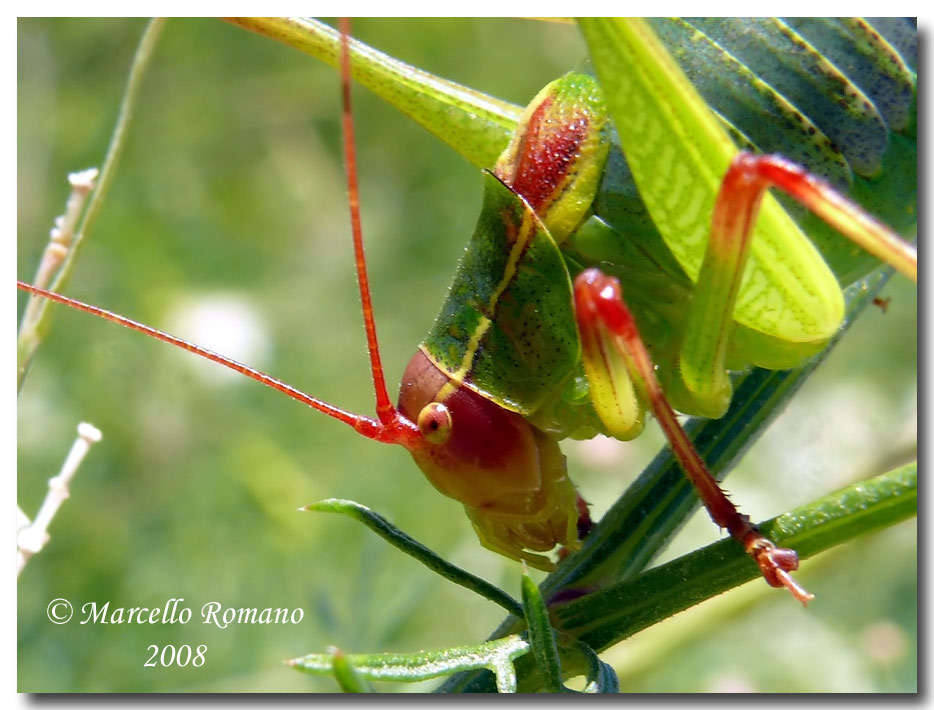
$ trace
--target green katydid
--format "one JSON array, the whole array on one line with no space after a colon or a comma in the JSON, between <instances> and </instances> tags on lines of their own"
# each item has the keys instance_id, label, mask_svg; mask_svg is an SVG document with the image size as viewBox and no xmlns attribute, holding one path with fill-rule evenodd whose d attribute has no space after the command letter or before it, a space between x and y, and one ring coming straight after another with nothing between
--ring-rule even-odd
<instances>
[{"instance_id":1,"label":"green katydid","mask_svg":"<svg viewBox=\"0 0 934 710\"><path fill-rule=\"evenodd\" d=\"M558 533L550 532L543 537L541 533L533 532L523 538L524 533L520 533L520 543L529 542L541 549L548 549L556 543L564 543L573 544L574 539L573 530L573 523L576 519L576 508L573 504L573 495L567 492L572 489L562 483L563 487L559 495L545 506L550 512L544 519L551 521L551 514L557 515L561 520L556 526L562 530ZM502 515L498 517L494 515L493 522L489 522L490 516L480 517L480 523L475 516L474 520L481 532L481 537L486 543L495 548L515 556L521 557L542 565L548 564L537 555L529 553L525 544L517 544L515 540L508 539L516 533L516 528L507 526L504 533ZM541 517L542 509L531 511L519 512L520 517L524 516L526 520L521 520L519 524L525 527L527 533L529 527L540 525L543 521ZM566 418L557 418L550 421L547 428L578 428L582 426L579 422L569 423ZM678 407L686 411L708 411L705 405L691 406L690 397L695 395L689 395L683 399L677 401ZM567 381L568 372L554 374L554 379L549 385L552 389L552 394L557 394L561 383ZM348 419L345 415L330 408L329 413L334 414L346 421L355 421L358 429L370 427L370 423L363 423L365 418ZM386 428L377 428L369 432L382 440L393 437ZM715 397L710 398L718 401L709 407L714 411L722 406L723 400L722 387L719 387ZM382 397L378 408L381 413L381 418L388 415L388 398ZM507 518L514 515L515 511L503 504L503 508L497 510L494 502L492 506L495 513L505 513ZM635 434L639 424L628 423L622 427L628 435ZM467 493L459 492L455 497L466 503L476 503L475 499L463 500ZM558 459L554 453L550 453L554 471L559 471L560 467L557 463ZM525 409L524 414L535 414L527 407L519 407L513 402L512 409ZM481 501L480 505L467 505L476 511L482 509L482 505L487 501ZM410 424L417 419L415 412L410 412L409 420ZM405 431L412 432L411 427L399 426L397 431ZM547 417L539 412L537 422L542 423ZM723 370L722 362L711 369L718 372ZM402 443L402 439L411 434L402 434L397 436L398 443ZM564 325L566 331L571 322L569 318L564 318ZM594 424L592 420L588 425L592 428L602 428L601 424ZM631 421L639 421L639 416L627 415ZM503 401L501 395L493 398L501 400L496 404L510 404ZM534 496L542 493L542 488L533 489ZM586 211L589 206L589 199L586 199L583 209ZM457 375L456 368L452 368L451 375ZM613 400L611 407L615 407L618 400ZM433 414L425 420L431 423ZM707 378L704 382L711 382L712 378ZM815 340L820 344L821 336ZM674 368L669 368L667 372L673 372ZM829 335L824 332L823 339ZM502 493L494 489L494 493ZM553 401L550 406L555 406ZM552 537L548 538L550 533Z\"/></svg>"}]
</instances>

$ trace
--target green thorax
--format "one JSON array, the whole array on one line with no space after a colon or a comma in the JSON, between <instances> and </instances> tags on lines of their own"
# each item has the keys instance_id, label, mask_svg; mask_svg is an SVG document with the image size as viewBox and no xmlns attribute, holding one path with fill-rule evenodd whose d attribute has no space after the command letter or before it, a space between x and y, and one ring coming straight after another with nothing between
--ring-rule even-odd
<instances>
[{"instance_id":1,"label":"green thorax","mask_svg":"<svg viewBox=\"0 0 934 710\"><path fill-rule=\"evenodd\" d=\"M573 382L580 369L580 344L574 319L571 277L558 245L589 215L605 165L607 150L605 109L599 86L591 76L568 74L545 87L527 108L511 142L497 162L494 173L484 172L485 191L482 212L439 315L421 350L455 382L462 383L507 408L528 416L545 406L550 410L556 397Z\"/></svg>"},{"instance_id":2,"label":"green thorax","mask_svg":"<svg viewBox=\"0 0 934 710\"><path fill-rule=\"evenodd\" d=\"M562 255L547 229L529 206L494 175L486 171L483 208L475 230L457 270L442 309L422 348L432 361L449 376L507 408L527 416L567 379L576 366L581 352L573 313L570 277Z\"/></svg>"}]
</instances>

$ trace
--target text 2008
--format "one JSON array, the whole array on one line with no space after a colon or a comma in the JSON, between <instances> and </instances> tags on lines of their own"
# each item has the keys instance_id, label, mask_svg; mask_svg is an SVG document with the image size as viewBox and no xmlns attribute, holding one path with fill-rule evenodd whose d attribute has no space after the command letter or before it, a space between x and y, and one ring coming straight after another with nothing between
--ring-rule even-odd
<instances>
[{"instance_id":1,"label":"text 2008","mask_svg":"<svg viewBox=\"0 0 934 710\"><path fill-rule=\"evenodd\" d=\"M177 647L171 644L163 646L160 651L159 646L153 644L147 647L153 653L145 663L143 667L169 667L173 666L184 667L190 665L194 667L200 667L204 665L207 646L203 644L198 646L193 652L190 645L184 644Z\"/></svg>"}]
</instances>

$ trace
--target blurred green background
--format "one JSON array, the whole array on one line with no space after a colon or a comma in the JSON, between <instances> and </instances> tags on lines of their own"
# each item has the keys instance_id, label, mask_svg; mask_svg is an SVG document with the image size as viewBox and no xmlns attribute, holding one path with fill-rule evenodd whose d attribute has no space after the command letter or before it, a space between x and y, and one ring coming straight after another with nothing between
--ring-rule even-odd
<instances>
[{"instance_id":1,"label":"blurred green background","mask_svg":"<svg viewBox=\"0 0 934 710\"><path fill-rule=\"evenodd\" d=\"M348 651L413 650L481 641L503 616L497 607L436 577L348 519L295 512L300 506L325 497L347 497L370 506L446 557L518 595L519 566L482 549L459 505L436 494L403 451L380 446L270 390L116 326L59 308L18 400L18 504L33 516L71 444L78 421L90 421L103 431L51 528L52 542L28 564L18 583L18 686L20 691L326 691L336 685L286 669L281 660L336 645ZM374 409L354 275L340 149L338 81L334 71L291 49L214 20L175 20L168 24L145 84L126 151L101 215L78 260L68 294L217 348L339 406L366 414ZM819 599L806 610L758 581L672 619L606 652L627 691L910 691L916 689L916 527L912 521L806 562L799 578ZM911 452L916 438L916 290L898 277L888 286L889 312L871 309L727 482L736 501L755 519L764 519L893 465ZM422 130L360 89L355 93L363 220L376 315L390 388L430 326L478 212L482 188L477 171ZM31 281L54 217L64 211L67 172L101 164L143 20L89 20L20 20L18 24L18 277ZM358 20L354 35L394 56L513 102L525 104L546 81L580 64L585 52L574 27L516 20ZM652 425L639 441L625 445L603 440L565 445L572 475L599 516L662 444ZM54 597L118 607L159 606L181 596L196 615L188 625L52 625L44 610ZM198 609L211 600L228 607L301 607L305 617L299 625L216 628L198 623ZM203 668L143 668L149 644L208 644ZM668 554L681 554L720 537L702 513L687 525Z\"/></svg>"}]
</instances>

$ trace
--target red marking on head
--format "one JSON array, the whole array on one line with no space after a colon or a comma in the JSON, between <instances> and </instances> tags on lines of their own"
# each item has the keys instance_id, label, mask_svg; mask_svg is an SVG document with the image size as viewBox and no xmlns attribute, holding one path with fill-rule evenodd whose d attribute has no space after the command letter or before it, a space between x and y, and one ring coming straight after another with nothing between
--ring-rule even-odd
<instances>
[{"instance_id":1,"label":"red marking on head","mask_svg":"<svg viewBox=\"0 0 934 710\"><path fill-rule=\"evenodd\" d=\"M526 501L528 493L541 490L539 448L532 426L520 415L505 409L463 385L446 388L451 379L433 364L420 349L412 358L404 374L400 388L399 412L408 419L417 420L422 409L433 402L440 402L448 409L451 419L451 433L442 444L432 444L426 440L423 446L411 449L413 457L428 479L443 493L473 508L495 507L500 511L514 497Z\"/></svg>"}]
</instances>

